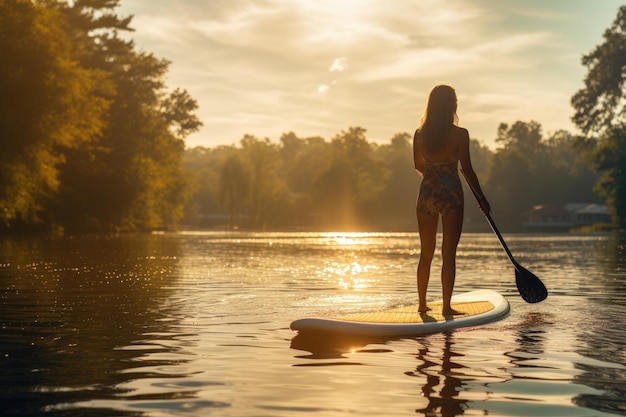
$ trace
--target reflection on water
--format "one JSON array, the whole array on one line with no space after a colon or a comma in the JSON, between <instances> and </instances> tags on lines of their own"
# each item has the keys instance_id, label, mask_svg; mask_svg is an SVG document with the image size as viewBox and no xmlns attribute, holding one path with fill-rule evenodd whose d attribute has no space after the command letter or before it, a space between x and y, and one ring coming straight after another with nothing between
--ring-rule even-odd
<instances>
[{"instance_id":1,"label":"reflection on water","mask_svg":"<svg viewBox=\"0 0 626 417\"><path fill-rule=\"evenodd\" d=\"M465 356L452 350L453 336L449 333L445 333L442 349L436 350L435 354L440 361L431 359L433 349L428 339L424 339L424 346L420 348L417 357L420 362L416 369L415 373L407 373L407 375L425 377L426 381L421 390L421 395L428 400L427 406L416 410L417 414L432 415L439 415L446 417L462 415L468 401L458 397L463 385L463 380L456 376L464 366L453 359Z\"/></svg>"},{"instance_id":2,"label":"reflection on water","mask_svg":"<svg viewBox=\"0 0 626 417\"><path fill-rule=\"evenodd\" d=\"M22 415L36 415L43 409L54 407L54 398L63 398L63 403L70 403L97 395L103 398L116 398L129 392L124 386L132 363L140 359L143 369L152 369L164 362L157 354L166 352L171 358L177 355L177 346L155 337L141 345L138 335L163 334L167 340L167 324L171 316L163 306L170 295L165 285L176 273L179 243L175 240L157 242L152 239L103 239L73 240L11 240L2 242L3 266L2 271L2 377L0 381L3 400L11 402ZM138 370L138 378L148 378L151 372ZM143 357L138 358L137 351L150 351Z\"/></svg>"},{"instance_id":3,"label":"reflection on water","mask_svg":"<svg viewBox=\"0 0 626 417\"><path fill-rule=\"evenodd\" d=\"M605 416L626 414L626 362L623 307L626 303L626 240L624 236L516 235L505 237L518 262L540 276L550 291L549 299L536 305L525 304L517 294L513 271L496 238L489 234L464 235L459 248L457 291L492 288L507 296L513 308L508 318L490 325L409 339L357 339L342 337L296 337L287 327L294 318L316 315L331 316L416 303L415 274L419 241L416 234L356 234L200 232L111 238L0 239L0 402L6 415L33 416L167 416L334 415L437 416L478 415ZM429 295L436 299L442 288L433 276ZM435 257L433 271L439 269L441 258Z\"/></svg>"}]
</instances>

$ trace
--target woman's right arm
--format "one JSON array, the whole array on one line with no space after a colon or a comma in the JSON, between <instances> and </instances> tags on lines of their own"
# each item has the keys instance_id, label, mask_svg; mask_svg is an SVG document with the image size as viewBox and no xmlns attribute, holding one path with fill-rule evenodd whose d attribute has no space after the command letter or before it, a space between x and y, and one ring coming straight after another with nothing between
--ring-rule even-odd
<instances>
[{"instance_id":1,"label":"woman's right arm","mask_svg":"<svg viewBox=\"0 0 626 417\"><path fill-rule=\"evenodd\" d=\"M478 201L479 207L484 214L490 214L490 205L485 196L480 186L480 184L471 162L470 153L470 142L468 130L462 129L462 134L460 138L459 161L460 159L462 171L470 187L473 191Z\"/></svg>"}]
</instances>

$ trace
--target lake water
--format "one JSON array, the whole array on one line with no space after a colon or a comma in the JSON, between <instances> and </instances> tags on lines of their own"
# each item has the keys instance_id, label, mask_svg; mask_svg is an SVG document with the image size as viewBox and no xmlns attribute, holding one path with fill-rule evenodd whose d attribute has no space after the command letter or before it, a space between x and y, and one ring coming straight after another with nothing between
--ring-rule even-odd
<instances>
[{"instance_id":1,"label":"lake water","mask_svg":"<svg viewBox=\"0 0 626 417\"><path fill-rule=\"evenodd\" d=\"M458 251L456 293L481 288L497 289L512 303L508 318L484 326L401 340L299 340L288 328L292 320L307 316L325 316L394 307L416 303L415 274L419 244L417 234L191 232L187 233L108 237L0 239L0 403L3 415L32 416L569 416L626 416L626 236L616 235L504 235L517 261L542 279L550 291L549 299L539 304L525 304L516 291L513 270L494 234L464 234ZM429 293L431 299L440 298L439 270L441 259L435 258Z\"/></svg>"}]
</instances>

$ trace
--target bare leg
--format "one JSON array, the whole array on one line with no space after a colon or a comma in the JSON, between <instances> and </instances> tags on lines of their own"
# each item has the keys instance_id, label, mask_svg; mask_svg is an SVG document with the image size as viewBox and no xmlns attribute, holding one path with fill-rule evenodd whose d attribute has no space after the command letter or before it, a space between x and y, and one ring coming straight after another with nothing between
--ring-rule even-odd
<instances>
[{"instance_id":1,"label":"bare leg","mask_svg":"<svg viewBox=\"0 0 626 417\"><path fill-rule=\"evenodd\" d=\"M442 253L442 268L441 275L443 302L443 314L445 315L464 314L453 309L450 304L455 282L456 266L456 253L462 230L463 222L463 205L460 208L442 217L443 234Z\"/></svg>"},{"instance_id":2,"label":"bare leg","mask_svg":"<svg viewBox=\"0 0 626 417\"><path fill-rule=\"evenodd\" d=\"M431 309L427 307L426 300L431 264L434 254L436 243L436 235L439 215L430 215L418 212L417 215L420 240L420 257L417 270L417 285L419 301L418 312L425 312Z\"/></svg>"}]
</instances>

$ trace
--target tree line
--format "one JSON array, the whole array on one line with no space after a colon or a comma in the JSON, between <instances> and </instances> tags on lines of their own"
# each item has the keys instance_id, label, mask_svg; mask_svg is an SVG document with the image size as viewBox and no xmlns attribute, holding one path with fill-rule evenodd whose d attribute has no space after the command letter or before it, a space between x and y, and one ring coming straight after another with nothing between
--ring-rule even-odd
<instances>
[{"instance_id":1,"label":"tree line","mask_svg":"<svg viewBox=\"0 0 626 417\"><path fill-rule=\"evenodd\" d=\"M212 226L258 229L299 228L366 230L415 230L414 204L420 182L412 161L412 133L398 132L385 145L369 141L364 127L349 127L329 140L319 137L300 137L289 131L276 142L246 134L237 145L185 149L184 137L200 128L196 102L184 89L168 89L164 81L170 63L136 48L132 40L126 40L119 34L131 32L131 17L119 17L115 12L120 0L5 0L0 6L0 231L63 230L70 232L116 232ZM626 6L620 7L614 24L604 32L604 41L581 60L588 70L583 88L572 96L573 120L583 133L580 137L563 130L544 134L540 123L532 120L501 124L495 133L498 148L493 151L474 138L471 142L472 159L501 228L520 231L522 214L535 205L607 201L616 226L626 229L626 90ZM466 206L466 227L477 229L486 225L471 197Z\"/></svg>"},{"instance_id":2,"label":"tree line","mask_svg":"<svg viewBox=\"0 0 626 417\"><path fill-rule=\"evenodd\" d=\"M302 227L318 229L367 230L415 230L415 204L420 178L413 165L412 133L396 133L386 145L368 141L365 128L351 127L327 141L319 137L302 138L291 132L282 135L277 143L247 134L238 145L210 148L198 147L187 150L184 156L185 170L193 174L196 189L186 207L185 222L196 227L223 225L253 229L266 229ZM564 131L558 131L544 138L540 123L517 121L511 125L501 124L497 133L498 150L493 151L474 138L470 143L473 164L494 209L494 214L508 230L522 230L522 215L537 204L563 205L570 202L601 202L601 198L591 190L598 177L583 160L583 155L575 148L580 139ZM477 207L466 184L466 227L481 230L488 227Z\"/></svg>"}]
</instances>

